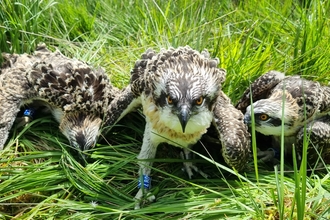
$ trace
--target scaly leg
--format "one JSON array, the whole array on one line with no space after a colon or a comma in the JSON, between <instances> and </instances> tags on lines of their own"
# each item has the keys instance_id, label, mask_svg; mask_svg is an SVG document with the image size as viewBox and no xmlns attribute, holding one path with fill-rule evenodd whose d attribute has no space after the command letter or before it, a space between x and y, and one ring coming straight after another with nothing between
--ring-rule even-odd
<instances>
[{"instance_id":1,"label":"scaly leg","mask_svg":"<svg viewBox=\"0 0 330 220\"><path fill-rule=\"evenodd\" d=\"M147 199L151 202L155 200L155 196L154 195L150 195L149 191L151 187L151 180L150 175L151 171L151 167L153 163L152 161L145 161L147 160L155 158L157 150L157 147L159 143L153 143L156 142L152 140L151 134L151 130L149 125L147 122L146 126L141 150L137 158L142 161L138 162L140 167L139 170L139 190L135 197L136 202L135 209L140 209L141 201L144 195L147 195Z\"/></svg>"}]
</instances>

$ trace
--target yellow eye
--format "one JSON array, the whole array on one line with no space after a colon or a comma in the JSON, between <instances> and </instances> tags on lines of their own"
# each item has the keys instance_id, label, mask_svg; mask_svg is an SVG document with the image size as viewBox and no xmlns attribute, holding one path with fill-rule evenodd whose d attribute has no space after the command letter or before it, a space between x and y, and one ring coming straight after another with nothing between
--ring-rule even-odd
<instances>
[{"instance_id":1,"label":"yellow eye","mask_svg":"<svg viewBox=\"0 0 330 220\"><path fill-rule=\"evenodd\" d=\"M201 105L202 104L204 99L202 98L204 97L199 97L196 101L195 99L195 103L198 105Z\"/></svg>"},{"instance_id":2,"label":"yellow eye","mask_svg":"<svg viewBox=\"0 0 330 220\"><path fill-rule=\"evenodd\" d=\"M173 104L173 99L169 96L167 96L167 100L168 104Z\"/></svg>"},{"instance_id":3,"label":"yellow eye","mask_svg":"<svg viewBox=\"0 0 330 220\"><path fill-rule=\"evenodd\" d=\"M259 114L259 119L263 121L269 120L267 119L270 117L266 114L261 114L260 116Z\"/></svg>"}]
</instances>

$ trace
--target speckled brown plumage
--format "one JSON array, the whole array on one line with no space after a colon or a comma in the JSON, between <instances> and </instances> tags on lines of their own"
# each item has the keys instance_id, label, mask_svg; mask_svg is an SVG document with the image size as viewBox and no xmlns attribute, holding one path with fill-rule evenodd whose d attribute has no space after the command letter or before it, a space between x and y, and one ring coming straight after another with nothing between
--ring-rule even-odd
<instances>
[{"instance_id":1,"label":"speckled brown plumage","mask_svg":"<svg viewBox=\"0 0 330 220\"><path fill-rule=\"evenodd\" d=\"M243 94L242 93L242 98L237 102L236 107L238 109L244 113L245 113L246 109L251 103L251 95L252 97L252 102L254 102L261 99L267 98L271 92L274 87L286 77L283 73L276 71L270 71L266 74L262 75L256 80L255 80L251 86L253 86L252 91L252 95L250 88L247 88Z\"/></svg>"},{"instance_id":2,"label":"speckled brown plumage","mask_svg":"<svg viewBox=\"0 0 330 220\"><path fill-rule=\"evenodd\" d=\"M217 128L222 147L222 154L225 161L229 166L237 169L238 171L243 170L250 155L250 135L246 125L244 125L243 119L244 115L232 105L230 100L222 91L218 98L214 111L214 123L216 128Z\"/></svg>"},{"instance_id":3,"label":"speckled brown plumage","mask_svg":"<svg viewBox=\"0 0 330 220\"><path fill-rule=\"evenodd\" d=\"M330 88L326 86L321 86L320 83L304 79L299 76L286 76L282 73L274 71L270 71L253 82L251 86L253 100L254 102L252 107L247 105L250 99L248 94L251 92L248 88L239 102L238 108L244 112L246 111L244 121L249 124L251 123L251 112L253 111L255 122L255 127L257 131L265 135L272 135L274 148L279 148L282 124L284 126L284 130L286 153L290 154L292 151L292 146L295 145L298 152L302 152L302 148L304 133L304 126L306 126L306 131L307 137L310 141L308 153L309 161L311 164L315 163L317 157L314 148L321 152L324 160L329 161L328 157L330 150L330 123L329 119L330 103ZM263 156L263 151L259 153ZM269 158L266 154L265 158Z\"/></svg>"},{"instance_id":4,"label":"speckled brown plumage","mask_svg":"<svg viewBox=\"0 0 330 220\"><path fill-rule=\"evenodd\" d=\"M2 149L8 137L8 133L21 107L32 102L37 101L48 108L59 123L59 126L62 132L69 140L72 146L82 151L87 149L95 144L103 118L107 110L109 103L114 97L116 90L111 84L108 77L102 69L95 69L89 65L78 60L66 57L58 51L54 52L49 51L45 45L39 45L37 49L32 55L24 54L2 54L4 61L3 65L1 69L0 82L0 149Z\"/></svg>"},{"instance_id":5,"label":"speckled brown plumage","mask_svg":"<svg viewBox=\"0 0 330 220\"><path fill-rule=\"evenodd\" d=\"M149 48L136 63L131 73L131 83L123 92L121 96L116 97L110 105L109 112L106 122L110 124L114 124L127 113L141 106L146 119L146 124L143 141L142 148L138 156L140 160L140 175L145 176L150 175L152 162L147 160L154 158L159 143L165 142L175 146L183 148L183 158L190 159L190 149L201 137L213 122L219 133L219 138L223 146L223 155L228 165L239 170L243 168L247 161L250 142L247 126L243 123L243 114L232 106L229 99L221 90L221 85L225 79L226 71L217 67L219 63L218 59L211 58L206 50L201 53L187 46L177 48L163 49L158 53ZM191 179L194 170L205 176L206 175L190 162L185 162L183 166ZM149 189L140 189L135 198L139 201ZM154 200L153 195L148 200ZM136 208L140 208L138 203Z\"/></svg>"}]
</instances>

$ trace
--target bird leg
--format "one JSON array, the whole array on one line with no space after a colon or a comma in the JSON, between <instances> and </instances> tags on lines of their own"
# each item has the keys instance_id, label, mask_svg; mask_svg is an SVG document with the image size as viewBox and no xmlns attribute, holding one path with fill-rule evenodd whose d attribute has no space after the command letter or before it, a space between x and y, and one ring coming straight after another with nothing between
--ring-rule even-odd
<instances>
[{"instance_id":1,"label":"bird leg","mask_svg":"<svg viewBox=\"0 0 330 220\"><path fill-rule=\"evenodd\" d=\"M35 109L33 108L26 108L24 111L23 116L21 117L17 117L15 121L16 125L17 128L25 126L33 120L34 112L35 114Z\"/></svg>"},{"instance_id":2,"label":"bird leg","mask_svg":"<svg viewBox=\"0 0 330 220\"><path fill-rule=\"evenodd\" d=\"M280 148L275 147L271 148L267 148L269 149L263 151L258 148L257 150L257 154L258 160L263 161L261 162L267 163L269 162L274 165L279 164L280 157L280 153L279 149Z\"/></svg>"},{"instance_id":3,"label":"bird leg","mask_svg":"<svg viewBox=\"0 0 330 220\"><path fill-rule=\"evenodd\" d=\"M183 162L184 168L188 175L189 179L192 179L193 175L192 169L193 170L198 173L205 178L208 178L208 175L203 172L196 166L191 162ZM183 152L180 153L181 158L186 160L190 160L191 158L191 152L189 148L185 148L184 147Z\"/></svg>"},{"instance_id":4,"label":"bird leg","mask_svg":"<svg viewBox=\"0 0 330 220\"><path fill-rule=\"evenodd\" d=\"M140 152L137 158L140 160L138 163L140 167L139 170L139 181L138 186L139 190L136 195L135 198L136 202L135 207L135 209L140 209L141 201L142 203L142 199L146 194L146 198L151 202L152 202L156 199L155 195L152 195L149 191L151 187L151 177L150 179L151 167L153 163L153 162L147 160L155 158L158 144L154 144L151 138L151 134L148 130L148 123L146 126L146 130L144 135L142 147Z\"/></svg>"},{"instance_id":5,"label":"bird leg","mask_svg":"<svg viewBox=\"0 0 330 220\"><path fill-rule=\"evenodd\" d=\"M26 126L26 125L32 121L32 118L25 116L21 117L17 117L15 121L16 127L18 128Z\"/></svg>"},{"instance_id":6,"label":"bird leg","mask_svg":"<svg viewBox=\"0 0 330 220\"><path fill-rule=\"evenodd\" d=\"M28 104L29 105L24 106L25 108L22 116L21 117L17 117L15 121L16 127L19 128L25 126L33 120L35 115L36 111L41 112L46 114L50 114L51 112L47 103L43 101L39 100L33 100L33 102Z\"/></svg>"}]
</instances>

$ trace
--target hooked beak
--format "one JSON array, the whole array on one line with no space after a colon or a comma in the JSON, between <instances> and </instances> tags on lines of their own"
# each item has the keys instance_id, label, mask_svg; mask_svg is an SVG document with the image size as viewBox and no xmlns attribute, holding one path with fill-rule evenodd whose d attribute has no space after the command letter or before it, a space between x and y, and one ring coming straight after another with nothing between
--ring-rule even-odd
<instances>
[{"instance_id":1,"label":"hooked beak","mask_svg":"<svg viewBox=\"0 0 330 220\"><path fill-rule=\"evenodd\" d=\"M251 116L249 114L245 114L244 117L244 123L248 125L252 124L251 123Z\"/></svg>"},{"instance_id":2,"label":"hooked beak","mask_svg":"<svg viewBox=\"0 0 330 220\"><path fill-rule=\"evenodd\" d=\"M185 133L185 129L187 124L190 117L190 111L188 106L187 105L183 105L182 107L181 105L180 111L177 116L178 116L180 123L182 127L182 132Z\"/></svg>"},{"instance_id":3,"label":"hooked beak","mask_svg":"<svg viewBox=\"0 0 330 220\"><path fill-rule=\"evenodd\" d=\"M70 143L73 148L71 150L73 155L75 155L75 159L82 165L84 166L88 164L87 163L88 155L84 152L85 148L85 140L83 136L76 140L79 140L79 143L78 143L71 141L70 142Z\"/></svg>"}]
</instances>

